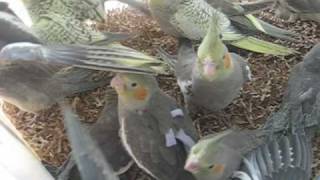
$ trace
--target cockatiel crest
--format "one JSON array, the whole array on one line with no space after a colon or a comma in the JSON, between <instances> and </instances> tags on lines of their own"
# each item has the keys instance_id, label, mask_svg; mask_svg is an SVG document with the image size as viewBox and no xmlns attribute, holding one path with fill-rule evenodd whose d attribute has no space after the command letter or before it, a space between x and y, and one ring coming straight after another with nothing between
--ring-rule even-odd
<instances>
[{"instance_id":1,"label":"cockatiel crest","mask_svg":"<svg viewBox=\"0 0 320 180\"><path fill-rule=\"evenodd\" d=\"M228 74L233 67L232 60L227 48L223 43L222 39L222 35L218 25L219 23L217 16L213 15L211 23L207 33L200 46L199 47L197 57L198 55L197 63L196 67L200 75L208 81L212 81L218 78L223 79L224 75Z\"/></svg>"}]
</instances>

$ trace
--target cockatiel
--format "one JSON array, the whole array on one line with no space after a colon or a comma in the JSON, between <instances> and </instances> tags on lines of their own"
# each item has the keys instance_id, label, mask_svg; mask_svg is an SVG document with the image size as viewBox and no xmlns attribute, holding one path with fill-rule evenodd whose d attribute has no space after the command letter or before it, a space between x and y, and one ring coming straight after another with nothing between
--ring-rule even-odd
<instances>
[{"instance_id":1,"label":"cockatiel","mask_svg":"<svg viewBox=\"0 0 320 180\"><path fill-rule=\"evenodd\" d=\"M161 62L147 55L133 56L128 49L119 49L91 46L69 45L45 46L37 44L25 43L15 43L5 46L0 53L0 96L6 101L15 105L21 109L26 111L33 112L48 108L53 104L61 101L64 97L95 88L95 87L102 86L108 83L112 77L109 72L105 73L87 69L79 68L69 65L70 61L77 61L77 63L84 64L81 60L92 59L100 61L102 60L94 55L98 54L103 57L104 66L107 70L125 72L148 73L152 72L154 67L155 72L159 72ZM148 67L148 63L153 67ZM94 65L92 62L89 66Z\"/></svg>"},{"instance_id":2,"label":"cockatiel","mask_svg":"<svg viewBox=\"0 0 320 180\"><path fill-rule=\"evenodd\" d=\"M105 12L103 6L104 1L92 0L82 0L84 1L70 0L23 0L24 3L32 19L32 28L38 37L47 44L55 43L72 44L82 44L86 45L91 44L99 44L110 45L109 42L110 39L122 40L127 38L128 36L123 34L104 32L100 32L85 22L88 20L99 22L104 21ZM118 44L115 46L122 46Z\"/></svg>"},{"instance_id":3,"label":"cockatiel","mask_svg":"<svg viewBox=\"0 0 320 180\"><path fill-rule=\"evenodd\" d=\"M197 178L203 180L210 179L222 180L233 177L242 180L290 180L294 179L305 180L309 180L311 176L312 152L311 145L311 141L314 131L318 131L320 116L320 103L319 58L320 46L316 45L305 57L303 61L295 66L292 71L290 76L286 95L279 111L271 115L262 129L248 131L233 130L225 131L202 139L193 147L186 163L185 168L192 172Z\"/></svg>"},{"instance_id":4,"label":"cockatiel","mask_svg":"<svg viewBox=\"0 0 320 180\"><path fill-rule=\"evenodd\" d=\"M14 126L1 110L0 115L0 169L1 179L10 180L23 180L27 179L38 180L54 180L54 179L41 163L40 159L30 147L23 139L20 133L16 130ZM1 107L3 102L1 100Z\"/></svg>"},{"instance_id":5,"label":"cockatiel","mask_svg":"<svg viewBox=\"0 0 320 180\"><path fill-rule=\"evenodd\" d=\"M249 14L238 4L233 4L226 0L211 0L210 4L204 0L149 0L149 6L153 16L159 23L163 31L176 37L182 37L194 40L201 40L206 34L211 22L212 16L217 16L219 20L216 25L221 29L224 41L227 43L240 48L260 53L279 55L286 55L294 53L295 51L289 48L256 38L251 35L259 33L263 33L278 38L290 39L294 36L293 33L287 31L273 26Z\"/></svg>"},{"instance_id":6,"label":"cockatiel","mask_svg":"<svg viewBox=\"0 0 320 180\"><path fill-rule=\"evenodd\" d=\"M40 41L31 30L27 27L25 25L11 10L5 2L0 2L1 3L0 10L0 50L4 46L10 43L17 42L25 42L40 43Z\"/></svg>"},{"instance_id":7,"label":"cockatiel","mask_svg":"<svg viewBox=\"0 0 320 180\"><path fill-rule=\"evenodd\" d=\"M45 21L47 15L51 13L63 15L67 17L73 17L81 21L90 20L101 22L103 22L105 17L104 0L84 0L80 1L76 0L22 0L26 7L32 19L33 23L38 23L41 21Z\"/></svg>"},{"instance_id":8,"label":"cockatiel","mask_svg":"<svg viewBox=\"0 0 320 180\"><path fill-rule=\"evenodd\" d=\"M289 21L292 22L296 21L297 18L307 19L308 20L312 20L320 23L320 1L318 0L275 0L275 6L274 4L275 12L276 16Z\"/></svg>"},{"instance_id":9,"label":"cockatiel","mask_svg":"<svg viewBox=\"0 0 320 180\"><path fill-rule=\"evenodd\" d=\"M122 73L116 75L112 80L111 84L116 90L118 94L118 100L120 127L120 134L122 142L131 157L132 157L139 167L153 177L160 180L167 180L194 179L192 175L183 170L183 165L185 161L186 154L191 147L197 141L198 136L190 118L184 112L176 103L175 101L163 93L158 86L156 79L151 76L144 75L126 74Z\"/></svg>"},{"instance_id":10,"label":"cockatiel","mask_svg":"<svg viewBox=\"0 0 320 180\"><path fill-rule=\"evenodd\" d=\"M212 18L212 23L205 37L199 47L197 54L194 50L190 41L186 40L182 40L179 50L177 62L175 64L175 73L177 77L177 80L185 100L191 113L198 107L211 111L217 111L222 109L232 102L232 100L239 96L240 90L246 81L250 80L251 76L249 67L242 57L234 53L230 53L222 41L220 32L217 26L215 26L216 19ZM165 59L170 60L169 57Z\"/></svg>"},{"instance_id":11,"label":"cockatiel","mask_svg":"<svg viewBox=\"0 0 320 180\"><path fill-rule=\"evenodd\" d=\"M224 180L228 179L241 180L290 180L294 179L305 180L309 180L311 176L312 153L311 142L311 138L303 133L298 133L283 135L274 135L274 137L268 133L263 133L259 130L253 131L240 131L228 130L221 133L206 137L199 141L192 149L186 162L185 169L193 173L196 178L200 180Z\"/></svg>"},{"instance_id":12,"label":"cockatiel","mask_svg":"<svg viewBox=\"0 0 320 180\"><path fill-rule=\"evenodd\" d=\"M107 160L105 159L104 154L100 148L95 140L86 132L84 128L80 125L79 118L76 114L72 112L71 108L67 105L62 105L62 109L64 116L64 122L70 142L72 149L72 154L80 171L81 177L82 180L117 180L119 179L114 172L111 167Z\"/></svg>"},{"instance_id":13,"label":"cockatiel","mask_svg":"<svg viewBox=\"0 0 320 180\"><path fill-rule=\"evenodd\" d=\"M132 159L127 153L122 144L120 140L119 131L120 128L118 118L117 93L112 89L108 89L108 91L106 94L106 104L98 120L90 129L90 134L92 138L100 149L103 155L104 155L115 172L119 175L125 172L130 168L133 163ZM61 170L59 176L60 180L80 180L80 174L76 165L74 159L70 158L65 165Z\"/></svg>"}]
</instances>

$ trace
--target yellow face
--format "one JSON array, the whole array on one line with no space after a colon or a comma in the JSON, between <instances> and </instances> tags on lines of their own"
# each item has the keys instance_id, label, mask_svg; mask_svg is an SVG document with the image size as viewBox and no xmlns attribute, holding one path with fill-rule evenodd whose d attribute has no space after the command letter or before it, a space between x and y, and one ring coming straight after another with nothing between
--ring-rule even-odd
<instances>
[{"instance_id":1,"label":"yellow face","mask_svg":"<svg viewBox=\"0 0 320 180\"><path fill-rule=\"evenodd\" d=\"M150 95L150 89L143 80L142 80L138 77L143 75L130 75L122 74L118 74L112 79L111 84L111 86L116 90L119 96L122 100L129 101L133 101L131 100L138 101L146 101Z\"/></svg>"}]
</instances>

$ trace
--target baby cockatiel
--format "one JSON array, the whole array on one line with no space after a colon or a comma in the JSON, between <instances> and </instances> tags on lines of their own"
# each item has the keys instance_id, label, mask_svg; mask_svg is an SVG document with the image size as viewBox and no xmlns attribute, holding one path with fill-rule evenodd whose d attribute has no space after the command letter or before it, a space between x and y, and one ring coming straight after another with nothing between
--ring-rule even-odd
<instances>
[{"instance_id":1,"label":"baby cockatiel","mask_svg":"<svg viewBox=\"0 0 320 180\"><path fill-rule=\"evenodd\" d=\"M133 163L132 159L127 153L121 142L119 134L119 130L120 128L118 118L117 93L112 89L108 89L105 100L106 102L105 106L100 115L97 121L89 130L91 137L96 143L100 149L102 153L106 158L113 169L118 175L122 174L130 168ZM61 172L59 175L60 180L80 180L80 174L76 165L73 158L69 158L66 164L62 167Z\"/></svg>"},{"instance_id":2,"label":"baby cockatiel","mask_svg":"<svg viewBox=\"0 0 320 180\"><path fill-rule=\"evenodd\" d=\"M292 22L296 21L298 17L299 18L310 20L312 20L320 23L320 1L318 0L275 0L275 5L274 5L276 17L277 16L288 21Z\"/></svg>"},{"instance_id":3,"label":"baby cockatiel","mask_svg":"<svg viewBox=\"0 0 320 180\"><path fill-rule=\"evenodd\" d=\"M183 170L186 154L198 139L198 136L190 118L184 112L182 108L178 106L176 102L161 91L155 78L151 76L130 74L122 74L115 75L111 84L116 90L118 94L120 129L120 135L125 148L140 168L156 179L163 180L186 180L195 178L190 174Z\"/></svg>"},{"instance_id":4,"label":"baby cockatiel","mask_svg":"<svg viewBox=\"0 0 320 180\"><path fill-rule=\"evenodd\" d=\"M196 144L192 149L186 162L185 169L191 172L196 176L198 180L224 180L228 179L247 180L290 180L294 179L305 180L309 180L311 176L312 153L311 142L311 138L304 133L300 133L276 135L270 135L270 132L265 132L257 130L251 131L228 130L211 136L205 137Z\"/></svg>"},{"instance_id":5,"label":"baby cockatiel","mask_svg":"<svg viewBox=\"0 0 320 180\"><path fill-rule=\"evenodd\" d=\"M249 67L243 58L237 54L228 52L227 47L223 44L219 30L213 21L196 54L190 41L180 41L182 42L179 50L178 59L175 66L175 70L179 86L182 91L190 112L193 112L195 107L200 107L211 111L215 111L223 109L235 99L239 94L240 90L245 82L249 80L251 75Z\"/></svg>"},{"instance_id":6,"label":"baby cockatiel","mask_svg":"<svg viewBox=\"0 0 320 180\"><path fill-rule=\"evenodd\" d=\"M209 136L201 140L193 147L186 163L185 168L191 172L201 180L212 180L210 179L223 180L233 177L243 180L290 180L294 179L301 180L309 180L311 176L312 153L311 142L314 132L319 129L320 119L320 90L319 71L320 67L319 54L320 46L316 45L305 57L303 61L295 66L291 73L286 94L278 112L272 114L268 119L265 125L261 129L249 131L231 130Z\"/></svg>"},{"instance_id":7,"label":"baby cockatiel","mask_svg":"<svg viewBox=\"0 0 320 180\"><path fill-rule=\"evenodd\" d=\"M1 50L0 55L0 95L4 100L17 106L22 110L33 112L48 108L52 105L60 101L65 97L81 92L93 89L97 87L105 85L110 82L112 76L107 72L96 72L98 71L74 67L70 65L70 61L77 61L78 63L85 59L101 60L94 56L98 53L102 57L105 66L109 71L117 69L122 72L135 69L140 73L144 72L144 68L140 69L141 65L147 62L154 64L154 58L142 54L135 56L125 49L117 48L118 49L90 46L65 46L61 45L53 46L45 46L37 44L27 43L16 43L8 45Z\"/></svg>"},{"instance_id":8,"label":"baby cockatiel","mask_svg":"<svg viewBox=\"0 0 320 180\"><path fill-rule=\"evenodd\" d=\"M294 53L295 51L289 48L266 41L251 36L252 34L261 33L261 32L277 38L289 38L293 36L293 34L285 30L273 26L247 13L241 5L231 3L227 0L211 0L210 4L205 0L149 0L149 6L153 16L158 22L164 32L179 38L187 38L191 40L201 40L206 34L208 30L212 16L215 16L219 19L216 24L221 30L225 42L242 49L244 49L255 52L277 55L286 55Z\"/></svg>"}]
</instances>

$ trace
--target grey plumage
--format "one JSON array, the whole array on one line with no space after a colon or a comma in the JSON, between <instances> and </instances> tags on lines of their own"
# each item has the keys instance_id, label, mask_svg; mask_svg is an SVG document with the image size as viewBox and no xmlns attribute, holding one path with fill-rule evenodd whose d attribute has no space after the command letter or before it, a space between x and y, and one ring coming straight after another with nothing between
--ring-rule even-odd
<instances>
[{"instance_id":1,"label":"grey plumage","mask_svg":"<svg viewBox=\"0 0 320 180\"><path fill-rule=\"evenodd\" d=\"M176 103L175 101L160 91L160 90L154 77L143 75L137 75L119 74L113 79L112 84L117 90L119 98L119 108L120 132L122 141L126 149L137 164L141 168L150 175L157 179L166 180L194 179L191 174L183 170L183 166L188 149L195 143L198 137L191 120ZM137 87L137 91L131 88L130 83ZM127 91L122 92L123 86Z\"/></svg>"},{"instance_id":2,"label":"grey plumage","mask_svg":"<svg viewBox=\"0 0 320 180\"><path fill-rule=\"evenodd\" d=\"M250 80L251 76L250 70L247 64L243 58L238 55L234 53L230 53L230 57L233 64L233 68L232 73L223 78L210 81L202 77L198 69L198 57L190 41L186 40L181 40L181 42L178 54L178 59L176 62L172 62L175 66L175 72L179 86L184 96L185 101L187 104L190 112L194 112L198 107L206 109L212 111L217 111L222 109L232 102L232 100L239 96L240 90L245 82ZM164 58L168 59L171 57L166 57Z\"/></svg>"},{"instance_id":3,"label":"grey plumage","mask_svg":"<svg viewBox=\"0 0 320 180\"><path fill-rule=\"evenodd\" d=\"M17 106L23 110L33 112L48 108L53 104L62 100L64 97L73 95L77 93L93 89L97 87L105 85L109 83L113 75L109 71L133 72L145 74L154 73L161 71L161 62L154 62L152 57L142 54L138 54L132 53L126 49L116 46L102 47L79 45L65 45L47 46L29 43L13 43L4 47L0 53L0 72L1 76L0 95L7 101ZM84 65L91 67L100 62L101 60L103 65L103 70L109 70L107 72L94 68L87 69L74 67L70 64L75 61L81 68ZM86 59L93 59L96 61L88 64L85 63ZM100 60L99 56L103 57Z\"/></svg>"},{"instance_id":4,"label":"grey plumage","mask_svg":"<svg viewBox=\"0 0 320 180\"><path fill-rule=\"evenodd\" d=\"M72 149L73 149L72 154L75 160L80 172L82 179L83 180L118 180L118 178L115 174L107 161L104 156L101 150L94 139L81 127L78 116L72 112L71 108L66 105L62 105L62 108L64 116L64 121L67 131L68 136L70 140Z\"/></svg>"},{"instance_id":5,"label":"grey plumage","mask_svg":"<svg viewBox=\"0 0 320 180\"><path fill-rule=\"evenodd\" d=\"M278 112L273 113L267 120L265 126L260 129L248 131L244 130L231 130L216 134L202 139L193 147L188 159L185 167L192 172L198 177L206 179L212 179L212 177L223 180L232 176L236 179L247 180L306 180L310 179L311 175L312 154L311 141L315 131L319 130L320 119L319 104L320 106L319 69L319 60L318 55L320 51L320 46L316 45L305 57L303 61L295 66L292 71L289 80L286 94ZM216 169L215 173L207 173L206 165L213 167L216 165L223 168ZM242 133L247 134L247 136L242 136Z\"/></svg>"},{"instance_id":6,"label":"grey plumage","mask_svg":"<svg viewBox=\"0 0 320 180\"><path fill-rule=\"evenodd\" d=\"M290 75L287 89L280 110L271 116L265 125L264 129L271 132L279 132L285 128L289 128L289 134L285 135L271 135L271 143L268 143L268 147L271 157L273 163L267 163L265 158L262 162L253 161L249 162L260 168L255 171L261 171L261 165L257 165L257 163L269 165L267 176L261 176L260 179L289 180L294 179L305 180L310 179L311 175L312 154L311 141L314 131L318 129L319 125L319 119L320 115L319 110L320 101L319 66L320 62L318 57L320 52L320 44L317 44L306 54L303 61L299 64L295 65ZM258 149L247 156L247 158L258 157L257 151L261 150L263 148L258 146Z\"/></svg>"},{"instance_id":7,"label":"grey plumage","mask_svg":"<svg viewBox=\"0 0 320 180\"><path fill-rule=\"evenodd\" d=\"M288 20L293 23L297 18L307 19L308 20L313 20L320 23L320 2L317 0L275 0L275 4L274 6L276 15L281 18Z\"/></svg>"},{"instance_id":8,"label":"grey plumage","mask_svg":"<svg viewBox=\"0 0 320 180\"><path fill-rule=\"evenodd\" d=\"M0 81L1 81L0 92L1 96L4 100L13 104L26 111L35 112L49 107L53 104L60 101L65 97L76 93L85 91L108 83L111 76L106 74L99 76L91 76L97 73L96 71L91 71L67 67L56 62L49 62L47 58L43 46L27 43L18 43L16 44L11 44L2 49L0 56L0 66L1 64L0 72L1 76Z\"/></svg>"},{"instance_id":9,"label":"grey plumage","mask_svg":"<svg viewBox=\"0 0 320 180\"><path fill-rule=\"evenodd\" d=\"M92 138L100 149L102 153L106 158L113 169L118 175L123 173L129 169L133 163L133 162L121 143L119 133L120 125L119 127L118 115L117 96L113 89L109 89L106 95L106 104L97 122L88 129L88 131ZM79 180L80 176L78 169L75 163L73 158L69 158L65 165L61 169L59 175L59 180Z\"/></svg>"},{"instance_id":10,"label":"grey plumage","mask_svg":"<svg viewBox=\"0 0 320 180\"><path fill-rule=\"evenodd\" d=\"M6 45L10 43L17 42L25 42L40 43L40 41L32 31L14 14L12 13L10 8L5 6L6 3L2 2L3 3L0 9L0 49Z\"/></svg>"}]
</instances>

